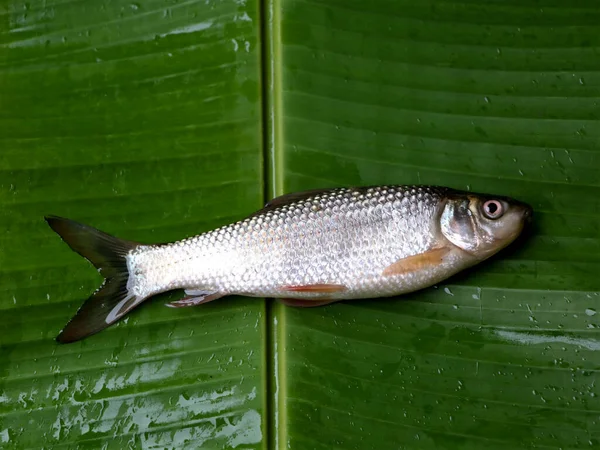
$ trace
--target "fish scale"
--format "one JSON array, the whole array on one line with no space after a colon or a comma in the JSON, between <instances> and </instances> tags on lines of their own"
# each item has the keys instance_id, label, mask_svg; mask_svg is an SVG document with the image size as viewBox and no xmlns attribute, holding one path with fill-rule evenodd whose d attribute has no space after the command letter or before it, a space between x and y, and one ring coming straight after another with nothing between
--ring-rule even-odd
<instances>
[{"instance_id":1,"label":"fish scale","mask_svg":"<svg viewBox=\"0 0 600 450\"><path fill-rule=\"evenodd\" d=\"M274 297L291 306L320 306L334 301L392 296L421 289L443 280L489 257L516 239L532 211L528 205L509 198L472 193L433 186L375 186L308 191L280 196L244 220L189 238L169 244L145 245L116 238L86 225L58 217L46 217L47 222L72 248L91 262L105 278L105 282L83 305L57 338L58 342L73 342L100 331L118 320L145 300L159 293L183 288L188 296L168 304L175 307L199 305L233 293L253 297Z\"/></svg>"},{"instance_id":2,"label":"fish scale","mask_svg":"<svg viewBox=\"0 0 600 450\"><path fill-rule=\"evenodd\" d=\"M435 229L433 218L443 199L444 190L419 187L394 187L389 186L363 189L338 189L260 213L249 218L193 238L162 246L141 246L129 257L130 271L141 271L146 275L134 283L135 295L146 296L172 289L184 288L235 294L242 293L252 296L281 296L283 286L326 284L344 285L348 289L342 293L336 293L333 297L355 298L384 295L402 290L410 290L418 277L409 274L391 279L382 275L383 269L397 260L428 250L436 241L431 233L422 233L423 229ZM285 294L291 298L321 298L324 294L309 292L294 292Z\"/></svg>"}]
</instances>

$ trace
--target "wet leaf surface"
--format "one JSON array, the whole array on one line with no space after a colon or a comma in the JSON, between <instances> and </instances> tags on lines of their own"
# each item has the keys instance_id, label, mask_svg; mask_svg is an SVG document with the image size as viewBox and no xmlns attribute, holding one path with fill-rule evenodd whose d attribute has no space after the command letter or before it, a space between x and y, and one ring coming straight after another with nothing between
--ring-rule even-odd
<instances>
[{"instance_id":1,"label":"wet leaf surface","mask_svg":"<svg viewBox=\"0 0 600 450\"><path fill-rule=\"evenodd\" d=\"M81 342L58 346L53 339L101 280L93 267L68 248L42 219L45 214L55 214L81 221L123 238L153 243L175 240L219 226L259 208L263 201L259 41L257 3L213 2L166 3L152 2L5 2L2 9L2 49L0 55L0 111L2 124L0 177L0 306L2 321L0 336L0 448L176 448L204 446L212 448L265 448L266 416L264 387L265 301L254 299L230 299L203 307L177 310L164 307L166 296L148 302L119 324Z\"/></svg>"},{"instance_id":2,"label":"wet leaf surface","mask_svg":"<svg viewBox=\"0 0 600 450\"><path fill-rule=\"evenodd\" d=\"M434 288L401 298L357 301L304 310L276 307L281 415L287 424L278 434L279 448L344 449L440 448L453 449L506 448L589 448L600 445L599 355L600 249L599 59L590 56L598 53L600 10L594 2L475 2L321 1L282 1L280 61L281 104L279 193L328 186L425 183L513 196L534 205L535 225L528 236L493 259Z\"/></svg>"}]
</instances>

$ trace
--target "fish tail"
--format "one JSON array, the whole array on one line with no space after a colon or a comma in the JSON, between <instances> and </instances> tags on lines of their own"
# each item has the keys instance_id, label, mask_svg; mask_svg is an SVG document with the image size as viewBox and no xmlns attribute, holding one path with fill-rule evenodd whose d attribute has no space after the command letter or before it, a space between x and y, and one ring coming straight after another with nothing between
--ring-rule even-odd
<instances>
[{"instance_id":1,"label":"fish tail","mask_svg":"<svg viewBox=\"0 0 600 450\"><path fill-rule=\"evenodd\" d=\"M92 227L67 219L54 216L46 216L45 219L51 228L74 250L93 264L105 279L100 288L89 297L74 316L56 338L59 343L68 343L80 340L104 329L118 320L128 312L141 303L145 298L138 297L131 293L128 286L129 276L127 261L127 255L141 244L118 239Z\"/></svg>"}]
</instances>

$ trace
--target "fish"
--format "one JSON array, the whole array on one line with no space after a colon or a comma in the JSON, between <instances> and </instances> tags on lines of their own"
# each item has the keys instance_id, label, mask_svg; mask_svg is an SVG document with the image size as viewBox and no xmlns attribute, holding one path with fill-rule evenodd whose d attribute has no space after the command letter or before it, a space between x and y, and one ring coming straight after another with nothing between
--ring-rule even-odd
<instances>
[{"instance_id":1,"label":"fish","mask_svg":"<svg viewBox=\"0 0 600 450\"><path fill-rule=\"evenodd\" d=\"M160 293L184 289L185 297L166 305L177 308L201 305L231 295L279 299L285 305L299 307L317 307L339 301L397 296L433 286L450 277L489 258L513 242L532 218L533 210L530 205L509 197L463 191L441 186L409 185L388 185L319 189L286 194L270 201L260 210L237 222L171 243L144 244L115 237L89 226L59 216L45 216L47 223L72 249L93 264L104 278L102 285L88 298L55 339L61 343L75 342L97 333L118 321L146 300Z\"/></svg>"}]
</instances>

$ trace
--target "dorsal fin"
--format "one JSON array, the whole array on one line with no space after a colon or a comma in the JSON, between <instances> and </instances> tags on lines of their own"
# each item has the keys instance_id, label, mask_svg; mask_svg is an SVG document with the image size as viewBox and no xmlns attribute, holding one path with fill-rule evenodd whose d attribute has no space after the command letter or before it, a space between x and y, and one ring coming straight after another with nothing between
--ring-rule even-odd
<instances>
[{"instance_id":1,"label":"dorsal fin","mask_svg":"<svg viewBox=\"0 0 600 450\"><path fill-rule=\"evenodd\" d=\"M266 203L264 207L247 217L248 218L254 217L282 206L287 205L310 198L317 195L332 192L341 188L332 188L324 189L315 189L285 194L274 198Z\"/></svg>"},{"instance_id":2,"label":"dorsal fin","mask_svg":"<svg viewBox=\"0 0 600 450\"><path fill-rule=\"evenodd\" d=\"M274 198L265 204L263 209L272 209L281 206L304 200L317 195L334 191L335 189L324 189L315 189L285 194Z\"/></svg>"}]
</instances>

